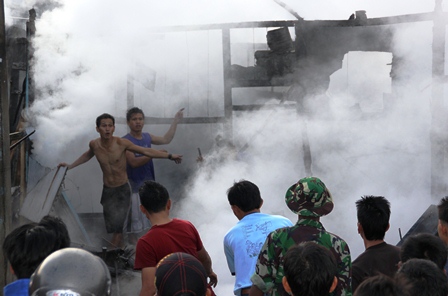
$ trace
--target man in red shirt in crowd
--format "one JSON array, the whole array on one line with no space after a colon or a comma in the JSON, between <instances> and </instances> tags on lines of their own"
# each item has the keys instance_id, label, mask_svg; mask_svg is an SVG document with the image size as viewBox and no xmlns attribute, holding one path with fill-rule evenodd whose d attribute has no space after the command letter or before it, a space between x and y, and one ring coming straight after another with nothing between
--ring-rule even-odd
<instances>
[{"instance_id":1,"label":"man in red shirt in crowd","mask_svg":"<svg viewBox=\"0 0 448 296\"><path fill-rule=\"evenodd\" d=\"M203 265L207 273L209 280L209 284L215 287L217 283L217 277L212 268L212 262L210 257L204 246L197 230L191 222L174 218L170 218L169 214L171 206L171 202L168 192L165 187L154 181L146 181L139 191L141 205L140 209L150 221L152 226L149 231L138 240L136 248L136 253L134 269L138 270L142 270L142 288L140 292L140 296L148 295L153 296L156 292L154 282L157 263L168 254L179 252L183 252L191 255L197 258Z\"/></svg>"}]
</instances>

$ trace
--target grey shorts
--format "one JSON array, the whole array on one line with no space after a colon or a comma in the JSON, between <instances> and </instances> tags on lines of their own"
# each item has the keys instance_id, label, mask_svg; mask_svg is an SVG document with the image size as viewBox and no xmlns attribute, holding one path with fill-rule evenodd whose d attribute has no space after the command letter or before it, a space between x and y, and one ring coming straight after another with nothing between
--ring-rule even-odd
<instances>
[{"instance_id":1,"label":"grey shorts","mask_svg":"<svg viewBox=\"0 0 448 296\"><path fill-rule=\"evenodd\" d=\"M105 222L107 233L122 233L128 216L131 204L131 188L128 182L122 185L117 187L111 187L103 186L103 190L101 198L101 203L103 207L103 214Z\"/></svg>"}]
</instances>

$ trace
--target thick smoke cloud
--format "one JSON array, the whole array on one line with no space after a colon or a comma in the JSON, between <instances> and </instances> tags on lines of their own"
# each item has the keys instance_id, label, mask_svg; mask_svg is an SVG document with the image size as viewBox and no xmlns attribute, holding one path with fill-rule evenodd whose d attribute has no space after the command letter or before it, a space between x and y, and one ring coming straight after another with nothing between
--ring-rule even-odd
<instances>
[{"instance_id":1,"label":"thick smoke cloud","mask_svg":"<svg viewBox=\"0 0 448 296\"><path fill-rule=\"evenodd\" d=\"M409 66L409 82L400 89L401 96L392 100L383 100L383 93L391 93L389 73L392 56L387 53L350 53L344 57L342 69L332 74L330 87L324 97L316 98L316 102L324 101L330 110L304 121L296 114L295 109L277 108L252 113L234 112L234 142L237 150L248 143L250 147L241 154L223 156L223 150L215 150L214 137L222 132L222 125L179 125L175 140L165 149L184 154L184 163L178 166L164 160L156 161L157 180L166 185L174 200L173 215L190 220L198 227L220 279L216 294L232 294L233 279L228 272L222 247L222 239L227 230L237 222L227 202L226 191L236 180L247 179L259 185L264 201L263 212L285 215L293 221L297 219L286 207L283 200L286 189L306 174L303 163L302 130L305 123L311 149L313 174L325 182L334 196L335 210L323 220L325 227L348 241L354 258L365 249L356 229L355 201L363 195L383 195L392 202L391 228L385 239L391 243L399 242L398 229L405 233L431 203L436 203L438 197L430 197L430 153L431 49L432 23L397 26L395 49L414 63ZM218 31L184 32L165 34L153 34L152 27L234 22L293 19L291 15L273 1L251 0L133 1L132 5L117 1L60 1L50 11L38 11L35 59L33 69L38 96L26 116L35 129L34 142L34 157L45 166L53 167L62 161L71 162L87 149L88 140L97 137L94 124L95 117L105 111L122 118L127 107L126 98L128 74L133 76L135 105L142 107L149 116L172 117L178 109L185 107L186 117L223 115L221 36ZM366 10L368 18L433 11L435 1L321 1L284 1L307 20L326 19L347 19L355 10ZM95 159L67 173L66 184L69 197L79 212L100 212L101 172ZM265 29L247 29L232 34L234 61L244 66L253 66L253 52L244 47L244 43L265 43ZM271 98L265 88L247 93L235 90L235 103L256 103L279 104L278 95L287 89L275 88L276 96ZM27 1L16 1L9 13L44 4ZM146 127L151 133L159 135L166 131L167 125ZM199 146L206 160L201 166L195 162ZM124 124L117 124L115 135L122 136L127 132Z\"/></svg>"}]
</instances>

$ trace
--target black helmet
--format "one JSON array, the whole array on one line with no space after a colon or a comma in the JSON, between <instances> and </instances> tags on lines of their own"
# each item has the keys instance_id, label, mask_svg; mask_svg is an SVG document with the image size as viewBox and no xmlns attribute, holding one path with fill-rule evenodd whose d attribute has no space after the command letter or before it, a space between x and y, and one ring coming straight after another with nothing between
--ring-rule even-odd
<instances>
[{"instance_id":1,"label":"black helmet","mask_svg":"<svg viewBox=\"0 0 448 296\"><path fill-rule=\"evenodd\" d=\"M46 258L35 271L30 279L29 294L33 296L60 295L89 296L109 296L111 293L111 278L109 270L103 260L87 251L77 248L64 248L53 253Z\"/></svg>"}]
</instances>

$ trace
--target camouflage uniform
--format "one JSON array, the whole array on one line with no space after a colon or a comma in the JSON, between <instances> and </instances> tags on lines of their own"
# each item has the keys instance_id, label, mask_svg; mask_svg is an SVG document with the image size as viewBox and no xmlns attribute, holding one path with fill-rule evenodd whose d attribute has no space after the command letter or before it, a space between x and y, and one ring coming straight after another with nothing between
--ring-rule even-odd
<instances>
[{"instance_id":1,"label":"camouflage uniform","mask_svg":"<svg viewBox=\"0 0 448 296\"><path fill-rule=\"evenodd\" d=\"M341 238L333 234L326 231L321 223L317 221L309 219L300 219L294 227L282 228L272 232L267 238L260 252L256 265L255 272L251 279L254 285L268 295L280 296L283 295L288 295L284 290L282 284L282 277L284 276L283 267L283 258L289 248L294 245L309 241L313 241L329 249L335 257L338 264L338 285L335 291L330 295L343 295L348 296L352 295L351 290L351 258L349 248L346 242Z\"/></svg>"},{"instance_id":2,"label":"camouflage uniform","mask_svg":"<svg viewBox=\"0 0 448 296\"><path fill-rule=\"evenodd\" d=\"M278 229L270 233L265 242L259 254L254 273L251 278L252 283L267 295L280 296L288 296L283 287L282 283L282 279L284 275L283 266L283 258L289 248L294 245L309 241L313 241L329 249L334 256L338 264L338 284L335 290L331 295L351 296L351 258L348 244L340 237L326 231L323 226L319 221L319 217L323 216L331 212L333 208L332 196L324 184L320 179L313 177L308 177L300 180L295 184L290 187L286 193L285 201L289 208L295 213L299 215L299 219L295 226Z\"/></svg>"}]
</instances>

